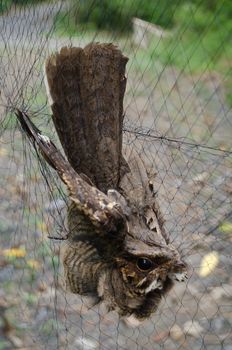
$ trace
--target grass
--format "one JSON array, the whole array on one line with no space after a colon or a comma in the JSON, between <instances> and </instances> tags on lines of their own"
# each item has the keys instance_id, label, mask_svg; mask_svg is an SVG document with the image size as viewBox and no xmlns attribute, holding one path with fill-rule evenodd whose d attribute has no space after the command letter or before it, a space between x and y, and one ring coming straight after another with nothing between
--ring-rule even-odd
<instances>
[{"instance_id":1,"label":"grass","mask_svg":"<svg viewBox=\"0 0 232 350\"><path fill-rule=\"evenodd\" d=\"M40 3L43 2L48 1L46 0L0 0L0 14L3 13L7 12L10 8L12 4L15 4L21 6L35 5Z\"/></svg>"},{"instance_id":2,"label":"grass","mask_svg":"<svg viewBox=\"0 0 232 350\"><path fill-rule=\"evenodd\" d=\"M8 11L10 8L12 4L12 0L1 0L0 3L0 14L1 14Z\"/></svg>"},{"instance_id":3,"label":"grass","mask_svg":"<svg viewBox=\"0 0 232 350\"><path fill-rule=\"evenodd\" d=\"M8 341L4 340L0 340L0 350L3 350L10 349L11 345L12 344Z\"/></svg>"},{"instance_id":4,"label":"grass","mask_svg":"<svg viewBox=\"0 0 232 350\"><path fill-rule=\"evenodd\" d=\"M22 294L22 296L27 305L32 306L34 306L38 304L38 300L39 298L35 293L31 293L25 292Z\"/></svg>"},{"instance_id":5,"label":"grass","mask_svg":"<svg viewBox=\"0 0 232 350\"><path fill-rule=\"evenodd\" d=\"M8 112L6 116L3 120L0 125L1 125L2 130L15 130L15 129L17 125L17 120L14 112Z\"/></svg>"},{"instance_id":6,"label":"grass","mask_svg":"<svg viewBox=\"0 0 232 350\"><path fill-rule=\"evenodd\" d=\"M56 326L55 321L51 319L52 320L46 320L41 327L41 332L46 336L48 336L52 334L56 328Z\"/></svg>"}]
</instances>

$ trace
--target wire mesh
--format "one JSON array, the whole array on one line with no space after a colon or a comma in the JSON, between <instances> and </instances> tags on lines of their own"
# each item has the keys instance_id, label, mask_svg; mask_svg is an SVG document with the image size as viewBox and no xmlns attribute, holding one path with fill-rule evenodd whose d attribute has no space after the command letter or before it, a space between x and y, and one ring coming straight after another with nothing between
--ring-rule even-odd
<instances>
[{"instance_id":1,"label":"wire mesh","mask_svg":"<svg viewBox=\"0 0 232 350\"><path fill-rule=\"evenodd\" d=\"M129 19L123 23L119 33L114 29L95 29L87 23L76 23L74 19L81 10L84 2L33 1L26 3L14 1L7 8L7 1L0 1L0 30L0 89L1 93L0 166L1 195L0 228L1 251L0 264L0 349L187 349L232 350L232 277L231 273L232 229L231 195L232 191L232 149L231 126L232 114L230 98L231 70L231 26L225 26L223 36L221 32L223 25L221 14L228 5L228 1L221 1L214 11L206 12L199 25L207 19L207 23L186 43L186 33L192 32L197 13L206 2L195 1L184 14L186 18L181 27L163 28L140 19L133 19L133 31L121 34ZM48 237L64 238L67 231L65 219L67 199L65 190L60 181L31 146L20 132L14 116L14 108L29 111L38 127L58 144L58 140L53 127L43 80L43 65L46 58L53 52L64 46L84 46L92 41L99 42L114 42L129 59L127 67L127 88L124 103L124 144L138 150L148 169L155 173L156 192L172 241L179 249L190 267L188 283L176 285L151 319L136 328L128 328L114 312L106 313L103 306L87 307L84 298L67 292L63 286L63 272L60 258L63 242ZM159 10L160 18L168 11L178 20L181 6L186 9L186 1L177 1L171 6L165 0L160 11L160 2L154 1L150 8L153 15ZM88 17L101 4L102 18L109 16L108 1L88 1ZM135 16L144 5L141 1L130 1L129 12L136 6ZM124 11L127 2L116 1L117 15ZM213 41L214 51L208 45L209 40Z\"/></svg>"}]
</instances>

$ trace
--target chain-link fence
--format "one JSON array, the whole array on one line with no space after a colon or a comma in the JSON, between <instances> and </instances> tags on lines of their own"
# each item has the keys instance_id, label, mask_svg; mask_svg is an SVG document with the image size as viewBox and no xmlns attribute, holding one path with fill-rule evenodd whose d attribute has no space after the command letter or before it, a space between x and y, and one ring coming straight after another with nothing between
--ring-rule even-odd
<instances>
[{"instance_id":1,"label":"chain-link fence","mask_svg":"<svg viewBox=\"0 0 232 350\"><path fill-rule=\"evenodd\" d=\"M229 1L142 1L138 0L96 1L2 1L0 3L0 90L1 94L0 165L1 196L0 213L0 282L0 349L183 349L232 350L232 212L231 208L232 192L232 112L231 107L232 63L232 6ZM155 174L155 189L171 239L189 265L189 280L185 283L177 283L151 318L136 328L127 327L115 312L106 313L102 305L88 308L83 297L67 292L63 286L63 274L60 256L64 241L47 237L64 238L67 229L65 219L67 197L60 181L20 131L14 113L15 108L27 111L37 126L57 144L59 143L52 121L44 83L44 62L49 55L64 46L84 46L92 42L113 42L129 59L127 66L127 87L124 100L124 144L137 150L149 170Z\"/></svg>"}]
</instances>

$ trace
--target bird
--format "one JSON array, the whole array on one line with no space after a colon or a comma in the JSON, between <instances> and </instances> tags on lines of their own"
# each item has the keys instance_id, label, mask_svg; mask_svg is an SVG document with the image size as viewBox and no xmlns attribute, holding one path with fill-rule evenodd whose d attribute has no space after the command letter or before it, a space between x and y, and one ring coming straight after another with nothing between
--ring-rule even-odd
<instances>
[{"instance_id":1,"label":"bird","mask_svg":"<svg viewBox=\"0 0 232 350\"><path fill-rule=\"evenodd\" d=\"M150 318L157 310L162 299L171 289L176 281L186 281L188 266L177 249L170 240L154 189L154 181L140 155L134 150L123 153L122 149L123 131L123 99L126 87L125 67L128 60L114 44L91 43L84 48L64 47L59 52L52 55L45 61L45 85L52 112L52 118L65 155L61 153L53 142L36 127L27 113L17 109L16 115L24 132L67 187L69 202L67 212L68 234L64 244L63 264L66 289L72 293L91 298L94 304L104 303L108 311L116 311L121 318L128 320L134 319L138 323Z\"/></svg>"}]
</instances>

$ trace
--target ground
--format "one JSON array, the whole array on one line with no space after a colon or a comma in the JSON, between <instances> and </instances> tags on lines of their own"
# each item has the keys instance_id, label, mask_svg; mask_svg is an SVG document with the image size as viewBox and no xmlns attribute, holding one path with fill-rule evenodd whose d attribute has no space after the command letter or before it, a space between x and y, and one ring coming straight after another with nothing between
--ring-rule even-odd
<instances>
[{"instance_id":1,"label":"ground","mask_svg":"<svg viewBox=\"0 0 232 350\"><path fill-rule=\"evenodd\" d=\"M139 150L149 169L156 174L155 181L159 200L173 244L177 245L189 264L189 279L187 283L177 284L152 318L137 328L128 328L118 317L116 313L105 314L102 306L88 309L81 297L66 292L63 284L60 254L64 241L47 239L48 235L59 236L65 234L65 195L57 190L61 185L55 175L42 167L51 184L50 192L41 174L38 158L15 125L9 106L27 107L31 112L36 111L35 122L57 141L49 122L49 116L42 78L42 64L47 55L64 44L85 45L91 35L76 38L58 37L52 33L52 17L63 5L58 3L49 7L45 4L34 11L34 7L24 10L16 8L0 18L1 38L1 101L0 188L1 199L0 208L0 349L111 349L166 350L183 349L232 350L232 259L231 196L232 192L231 125L232 112L225 100L224 77L214 72L206 72L202 74L188 74L173 67L166 67L157 62L152 62L148 68L144 65L142 52L129 41L119 41L120 48L130 57L127 70L128 79L125 103L124 143Z\"/></svg>"}]
</instances>

